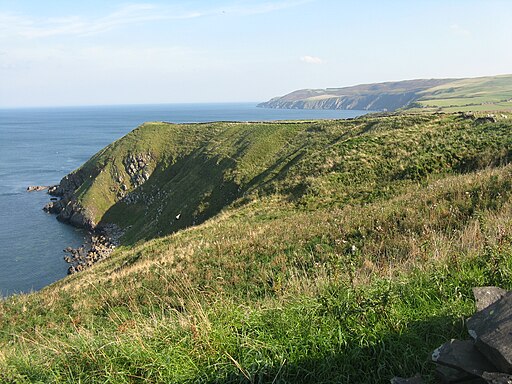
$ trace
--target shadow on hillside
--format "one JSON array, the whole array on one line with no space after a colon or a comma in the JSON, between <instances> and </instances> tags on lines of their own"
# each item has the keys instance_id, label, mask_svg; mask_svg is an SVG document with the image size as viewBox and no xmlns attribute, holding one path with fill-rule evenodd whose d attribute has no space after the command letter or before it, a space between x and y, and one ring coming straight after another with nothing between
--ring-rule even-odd
<instances>
[{"instance_id":1,"label":"shadow on hillside","mask_svg":"<svg viewBox=\"0 0 512 384\"><path fill-rule=\"evenodd\" d=\"M389 333L374 341L372 346L360 347L367 341L362 337L344 344L338 351L322 351L322 345L314 346L320 350L307 352L319 356L317 357L300 359L295 362L283 355L287 360L273 366L264 366L255 368L243 367L244 373L231 374L219 380L208 381L209 384L254 383L351 383L389 383L393 376L410 377L420 373L427 382L433 378L433 365L430 361L431 351L452 338L467 338L461 320L457 318L444 316L411 323L405 331ZM332 335L329 346L324 347L331 349Z\"/></svg>"},{"instance_id":2,"label":"shadow on hillside","mask_svg":"<svg viewBox=\"0 0 512 384\"><path fill-rule=\"evenodd\" d=\"M227 177L228 173L234 169L236 165L235 159L240 153L232 157L210 157L201 149L193 152L187 156L180 158L171 164L166 164L165 160L157 164L155 170L144 184L131 191L129 195L134 197L135 203L128 203L122 200L113 205L103 216L104 221L124 224L128 228L123 243L127 245L132 245L141 239L148 240L173 233L184 228L199 224L216 215L244 193L238 185Z\"/></svg>"}]
</instances>

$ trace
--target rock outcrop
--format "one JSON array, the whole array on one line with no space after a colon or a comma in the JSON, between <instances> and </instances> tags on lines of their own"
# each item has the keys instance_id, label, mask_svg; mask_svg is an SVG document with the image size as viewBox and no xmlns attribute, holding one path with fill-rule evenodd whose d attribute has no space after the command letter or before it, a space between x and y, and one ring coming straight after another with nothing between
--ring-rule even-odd
<instances>
[{"instance_id":1,"label":"rock outcrop","mask_svg":"<svg viewBox=\"0 0 512 384\"><path fill-rule=\"evenodd\" d=\"M432 360L436 365L436 374L440 383L481 384L512 384L512 291L508 292L498 287L479 287L473 289L477 311L472 317L467 320L466 324L470 339L464 340L452 340L445 343L433 351ZM416 376L410 379L392 378L391 383L418 383L420 379Z\"/></svg>"},{"instance_id":2,"label":"rock outcrop","mask_svg":"<svg viewBox=\"0 0 512 384\"><path fill-rule=\"evenodd\" d=\"M119 238L122 234L119 228L114 225L109 225L103 227L98 233L90 235L89 241L77 248L68 247L63 250L67 255L63 257L65 261L70 264L68 270L68 274L73 274L84 270L90 267L94 264L109 257L119 243Z\"/></svg>"},{"instance_id":3,"label":"rock outcrop","mask_svg":"<svg viewBox=\"0 0 512 384\"><path fill-rule=\"evenodd\" d=\"M391 111L410 106L417 100L421 98L425 90L453 81L453 79L422 79L418 80L411 80L392 82L359 85L350 87L319 89L307 89L295 91L281 97L276 97L266 102L258 104L258 107L268 108L289 109L329 109L352 110Z\"/></svg>"},{"instance_id":4,"label":"rock outcrop","mask_svg":"<svg viewBox=\"0 0 512 384\"><path fill-rule=\"evenodd\" d=\"M49 186L42 186L38 185L36 186L28 186L26 190L28 191L26 192L35 192L47 190L53 187Z\"/></svg>"},{"instance_id":5,"label":"rock outcrop","mask_svg":"<svg viewBox=\"0 0 512 384\"><path fill-rule=\"evenodd\" d=\"M58 220L72 225L77 227L91 230L95 228L96 224L92 218L92 216L88 210L81 206L77 200L74 192L82 185L85 180L85 177L80 169L64 177L61 181L59 185L48 188L48 194L61 199L53 199L44 206L43 210L52 214L56 214Z\"/></svg>"}]
</instances>

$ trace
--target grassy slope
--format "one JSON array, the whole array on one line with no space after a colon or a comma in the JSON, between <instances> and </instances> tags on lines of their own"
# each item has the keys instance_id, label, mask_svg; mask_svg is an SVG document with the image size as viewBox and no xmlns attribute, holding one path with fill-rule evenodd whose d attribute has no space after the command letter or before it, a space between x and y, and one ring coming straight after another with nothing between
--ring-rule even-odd
<instances>
[{"instance_id":1,"label":"grassy slope","mask_svg":"<svg viewBox=\"0 0 512 384\"><path fill-rule=\"evenodd\" d=\"M278 124L217 123L210 125L145 125L96 156L89 169L102 169L101 162L121 164L123 154L150 151L157 160L152 176L142 189L149 194L156 180L172 190L184 182L187 187L209 185L178 194L181 204L217 206L209 212L216 215L198 226L158 238L157 231L172 232L175 228L154 220L157 230L138 222L134 210L127 220L143 229L149 241L122 247L109 259L83 273L68 277L36 294L11 297L0 305L0 378L5 381L158 382L387 382L392 375L429 374L428 353L443 341L463 334L463 318L472 313L471 286L495 284L510 288L512 273L512 195L510 153L512 136L508 119L494 124L476 124L453 115L368 117L347 121ZM111 188L116 179L107 177L82 188L83 201L97 201L96 187ZM227 201L215 197L220 184L236 184L236 195ZM100 204L95 208L115 219L119 213ZM140 239L132 235L125 238L126 245ZM169 207L175 207L174 197L165 199Z\"/></svg>"},{"instance_id":2,"label":"grassy slope","mask_svg":"<svg viewBox=\"0 0 512 384\"><path fill-rule=\"evenodd\" d=\"M326 99L347 96L369 97L383 94L392 95L410 93L416 93L419 99L410 105L402 106L411 112L416 111L442 111L446 112L467 111L481 112L486 111L512 111L512 75L502 75L485 77L461 79L447 79L413 80L398 82L368 84L342 88L328 88L324 90L301 90L293 92L282 97L273 99L269 103L273 101L292 102L305 101L306 108L319 108L316 102Z\"/></svg>"},{"instance_id":3,"label":"grassy slope","mask_svg":"<svg viewBox=\"0 0 512 384\"><path fill-rule=\"evenodd\" d=\"M502 110L506 111L512 109L512 75L503 75L501 76L473 78L459 80L432 88L423 92L424 95L418 100L418 104L427 109L436 110L442 110L447 112L456 111L495 111Z\"/></svg>"}]
</instances>

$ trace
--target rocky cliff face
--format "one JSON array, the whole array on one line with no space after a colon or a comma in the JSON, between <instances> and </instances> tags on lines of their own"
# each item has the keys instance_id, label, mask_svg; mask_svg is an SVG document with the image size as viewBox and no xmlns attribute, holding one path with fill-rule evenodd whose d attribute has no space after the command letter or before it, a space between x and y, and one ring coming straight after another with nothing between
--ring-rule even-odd
<instances>
[{"instance_id":1,"label":"rocky cliff face","mask_svg":"<svg viewBox=\"0 0 512 384\"><path fill-rule=\"evenodd\" d=\"M58 220L80 228L95 230L98 224L92 211L82 203L80 196L83 189L90 189L95 181L103 175L107 175L108 181L111 186L109 192L113 203L122 200L129 200L130 192L144 184L149 178L153 170L153 161L151 153L141 153L137 154L128 154L120 159L121 167L94 162L94 166L86 166L75 171L64 177L58 185L50 188L48 192L53 198L43 209L47 212L57 215Z\"/></svg>"},{"instance_id":2,"label":"rocky cliff face","mask_svg":"<svg viewBox=\"0 0 512 384\"><path fill-rule=\"evenodd\" d=\"M80 228L94 229L96 225L92 218L92 216L88 210L81 206L76 197L75 192L85 181L84 171L78 170L66 176L65 176L58 185L49 189L49 194L56 197L60 197L60 200L50 201L43 209L49 213L56 214L59 221L65 222Z\"/></svg>"},{"instance_id":3,"label":"rocky cliff face","mask_svg":"<svg viewBox=\"0 0 512 384\"><path fill-rule=\"evenodd\" d=\"M391 111L410 105L420 97L417 92L405 92L397 94L387 94L387 93L371 95L336 96L316 99L315 98L298 100L287 100L283 98L275 98L267 102L257 105L260 107L266 108L289 109L329 109L352 110L369 110L380 111L384 110Z\"/></svg>"},{"instance_id":4,"label":"rocky cliff face","mask_svg":"<svg viewBox=\"0 0 512 384\"><path fill-rule=\"evenodd\" d=\"M355 110L392 111L409 106L417 100L424 96L424 92L431 88L451 82L454 79L420 79L414 80L357 85L349 87L320 89L305 89L295 91L281 97L277 97L258 105L259 107L270 108L295 109L330 109Z\"/></svg>"}]
</instances>

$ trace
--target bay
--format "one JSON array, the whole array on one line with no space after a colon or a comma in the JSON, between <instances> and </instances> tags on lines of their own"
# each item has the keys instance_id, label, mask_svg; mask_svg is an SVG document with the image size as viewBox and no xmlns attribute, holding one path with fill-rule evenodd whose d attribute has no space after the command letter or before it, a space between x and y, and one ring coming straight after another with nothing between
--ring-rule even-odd
<instances>
[{"instance_id":1,"label":"bay","mask_svg":"<svg viewBox=\"0 0 512 384\"><path fill-rule=\"evenodd\" d=\"M208 104L180 104L34 108L0 109L0 296L37 290L66 276L67 266L63 259L63 249L68 246L77 247L83 243L85 235L83 231L58 222L55 217L42 211L42 207L50 200L45 192L25 192L28 185L55 185L67 174L81 165L98 151L146 121L191 122L226 121L258 121L350 118L364 114L369 111L261 109L256 107L256 103L212 103Z\"/></svg>"}]
</instances>

